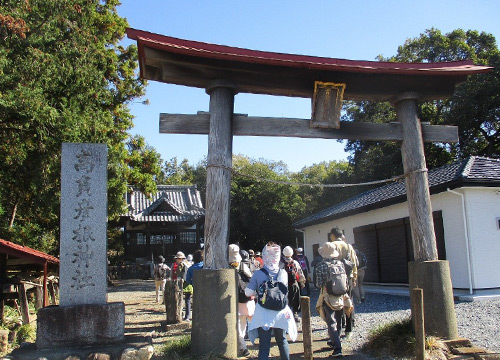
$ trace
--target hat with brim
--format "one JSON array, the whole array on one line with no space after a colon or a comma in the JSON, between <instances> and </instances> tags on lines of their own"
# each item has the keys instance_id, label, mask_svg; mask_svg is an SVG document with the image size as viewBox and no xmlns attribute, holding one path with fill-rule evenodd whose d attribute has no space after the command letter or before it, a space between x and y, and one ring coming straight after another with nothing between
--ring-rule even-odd
<instances>
[{"instance_id":1,"label":"hat with brim","mask_svg":"<svg viewBox=\"0 0 500 360\"><path fill-rule=\"evenodd\" d=\"M177 253L174 258L176 259L180 258L178 259L184 259L186 258L184 253L180 251L178 252Z\"/></svg>"},{"instance_id":2,"label":"hat with brim","mask_svg":"<svg viewBox=\"0 0 500 360\"><path fill-rule=\"evenodd\" d=\"M238 245L234 244L230 244L229 247L228 256L228 260L229 264L234 263L240 263L242 259L240 254L239 252L240 250Z\"/></svg>"},{"instance_id":3,"label":"hat with brim","mask_svg":"<svg viewBox=\"0 0 500 360\"><path fill-rule=\"evenodd\" d=\"M331 259L338 258L340 254L339 253L336 247L336 245L330 242L327 242L320 247L318 248L318 252L323 258L327 259Z\"/></svg>"}]
</instances>

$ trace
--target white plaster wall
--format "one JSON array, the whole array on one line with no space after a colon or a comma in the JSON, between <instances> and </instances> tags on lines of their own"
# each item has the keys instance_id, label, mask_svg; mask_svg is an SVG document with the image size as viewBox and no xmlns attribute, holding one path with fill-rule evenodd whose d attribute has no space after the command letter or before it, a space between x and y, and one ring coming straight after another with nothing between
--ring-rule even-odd
<instances>
[{"instance_id":1,"label":"white plaster wall","mask_svg":"<svg viewBox=\"0 0 500 360\"><path fill-rule=\"evenodd\" d=\"M500 231L498 227L496 219L500 218L500 188L467 188L464 189L471 246L471 254L473 273L473 280L474 288L500 288Z\"/></svg>"},{"instance_id":2,"label":"white plaster wall","mask_svg":"<svg viewBox=\"0 0 500 360\"><path fill-rule=\"evenodd\" d=\"M449 259L453 288L469 289L472 280L473 289L492 288L500 288L500 231L496 227L495 219L500 217L500 197L497 193L500 188L468 188L453 190L465 194L465 204L468 215L467 222L469 226L470 242L470 254L467 253L468 249L466 239L461 197L449 192L444 192L431 196L432 211L442 211L447 261ZM304 228L305 252L309 259L313 258L312 248L313 244L322 244L327 241L327 235L333 226L338 226L344 230L348 242L353 244L354 238L353 229L357 227L402 218L409 216L407 202L380 209ZM468 273L471 268L472 275Z\"/></svg>"},{"instance_id":3,"label":"white plaster wall","mask_svg":"<svg viewBox=\"0 0 500 360\"><path fill-rule=\"evenodd\" d=\"M466 227L464 223L462 200L461 196L454 193L444 192L431 196L432 211L442 211L446 254L446 258L449 262L452 284L453 288L465 289L469 289L471 285L471 277L468 264L468 250L465 232ZM458 193L463 193L460 189L452 191Z\"/></svg>"}]
</instances>

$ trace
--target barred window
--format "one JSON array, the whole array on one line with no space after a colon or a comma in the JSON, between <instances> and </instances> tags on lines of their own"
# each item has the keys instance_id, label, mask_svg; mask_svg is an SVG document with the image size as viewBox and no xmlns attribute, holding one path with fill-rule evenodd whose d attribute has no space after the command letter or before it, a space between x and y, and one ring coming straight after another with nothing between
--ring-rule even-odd
<instances>
[{"instance_id":1,"label":"barred window","mask_svg":"<svg viewBox=\"0 0 500 360\"><path fill-rule=\"evenodd\" d=\"M146 235L142 233L136 233L136 244L138 245L142 245L146 244Z\"/></svg>"},{"instance_id":2,"label":"barred window","mask_svg":"<svg viewBox=\"0 0 500 360\"><path fill-rule=\"evenodd\" d=\"M163 242L162 235L151 235L150 240L150 244L162 244Z\"/></svg>"},{"instance_id":3,"label":"barred window","mask_svg":"<svg viewBox=\"0 0 500 360\"><path fill-rule=\"evenodd\" d=\"M181 232L179 235L181 244L182 243L196 243L196 232Z\"/></svg>"},{"instance_id":4,"label":"barred window","mask_svg":"<svg viewBox=\"0 0 500 360\"><path fill-rule=\"evenodd\" d=\"M152 234L150 240L150 244L170 244L174 243L175 235L157 234Z\"/></svg>"},{"instance_id":5,"label":"barred window","mask_svg":"<svg viewBox=\"0 0 500 360\"><path fill-rule=\"evenodd\" d=\"M174 243L175 235L163 235L163 243L166 244L172 244Z\"/></svg>"}]
</instances>

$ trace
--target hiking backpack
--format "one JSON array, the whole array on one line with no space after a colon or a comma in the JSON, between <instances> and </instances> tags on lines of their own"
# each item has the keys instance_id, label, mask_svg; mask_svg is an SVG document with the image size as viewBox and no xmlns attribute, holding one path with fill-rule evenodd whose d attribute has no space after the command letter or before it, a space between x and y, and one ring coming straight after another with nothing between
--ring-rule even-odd
<instances>
[{"instance_id":1,"label":"hiking backpack","mask_svg":"<svg viewBox=\"0 0 500 360\"><path fill-rule=\"evenodd\" d=\"M167 277L167 271L164 264L157 264L155 270L155 279L160 280L166 279Z\"/></svg>"},{"instance_id":2,"label":"hiking backpack","mask_svg":"<svg viewBox=\"0 0 500 360\"><path fill-rule=\"evenodd\" d=\"M361 269L366 267L367 265L367 259L365 254L361 251L357 249L355 251L357 256L358 262L358 268L360 268Z\"/></svg>"},{"instance_id":3,"label":"hiking backpack","mask_svg":"<svg viewBox=\"0 0 500 360\"><path fill-rule=\"evenodd\" d=\"M238 302L241 303L245 303L251 300L251 298L246 296L245 292L245 288L246 288L249 282L250 278L245 272L243 267L246 265L242 262L241 261L238 271Z\"/></svg>"},{"instance_id":4,"label":"hiking backpack","mask_svg":"<svg viewBox=\"0 0 500 360\"><path fill-rule=\"evenodd\" d=\"M287 286L283 283L278 281L280 269L277 275L277 280L273 280L268 271L264 268L260 269L269 279L263 282L259 287L257 292L258 296L258 303L263 307L267 309L274 310L282 310L287 306L288 302L288 290Z\"/></svg>"},{"instance_id":5,"label":"hiking backpack","mask_svg":"<svg viewBox=\"0 0 500 360\"><path fill-rule=\"evenodd\" d=\"M307 267L307 262L305 256L302 255L302 256L297 257L297 261L301 267L302 270L307 272L308 268Z\"/></svg>"},{"instance_id":6,"label":"hiking backpack","mask_svg":"<svg viewBox=\"0 0 500 360\"><path fill-rule=\"evenodd\" d=\"M350 254L350 250L351 248L349 244L349 250L347 253L346 258L342 259L341 262L343 263L346 275L347 275L347 278L350 278L354 267L354 261L352 261Z\"/></svg>"},{"instance_id":7,"label":"hiking backpack","mask_svg":"<svg viewBox=\"0 0 500 360\"><path fill-rule=\"evenodd\" d=\"M326 262L328 269L327 276L327 280L325 284L326 292L330 295L336 296L340 296L346 294L348 290L348 278L345 267L343 262L336 260L330 262Z\"/></svg>"},{"instance_id":8,"label":"hiking backpack","mask_svg":"<svg viewBox=\"0 0 500 360\"><path fill-rule=\"evenodd\" d=\"M299 274L298 270L294 261L292 260L291 262L287 263L285 263L285 269L288 275L288 285L292 285L294 283L299 281Z\"/></svg>"}]
</instances>

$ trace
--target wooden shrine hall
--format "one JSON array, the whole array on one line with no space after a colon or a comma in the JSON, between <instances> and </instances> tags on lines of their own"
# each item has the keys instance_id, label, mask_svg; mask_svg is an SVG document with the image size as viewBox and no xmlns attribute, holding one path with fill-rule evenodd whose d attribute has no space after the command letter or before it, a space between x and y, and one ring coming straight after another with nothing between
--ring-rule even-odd
<instances>
[{"instance_id":1,"label":"wooden shrine hall","mask_svg":"<svg viewBox=\"0 0 500 360\"><path fill-rule=\"evenodd\" d=\"M448 264L438 260L434 230L423 142L458 142L457 127L421 124L418 118L417 102L448 98L453 94L456 84L465 81L468 76L489 71L490 67L474 65L471 61L432 63L408 63L359 61L259 51L179 39L134 29L127 29L128 38L138 41L140 76L145 79L206 89L210 97L209 113L160 115L160 133L208 134L208 152L205 230L205 274L199 290L208 303L221 303L227 294L205 294L202 286L209 286L211 277L217 277L210 271L223 271L228 268L227 258L232 154L232 139L233 135L300 137L315 138L401 141L415 262L409 263L410 277L410 288L423 288L424 303L431 303L431 297L442 299L442 303L425 308L426 333L449 339L458 337ZM271 118L234 114L234 96L239 93L247 93L311 98L312 111L310 119ZM193 319L193 352L205 353L218 350L228 357L235 356L233 340L204 336L205 323L227 327L235 324L224 323L223 319L233 308L229 306L215 309L207 315L200 311ZM368 101L390 101L396 109L398 123L373 124L340 122L340 113L343 100Z\"/></svg>"}]
</instances>

